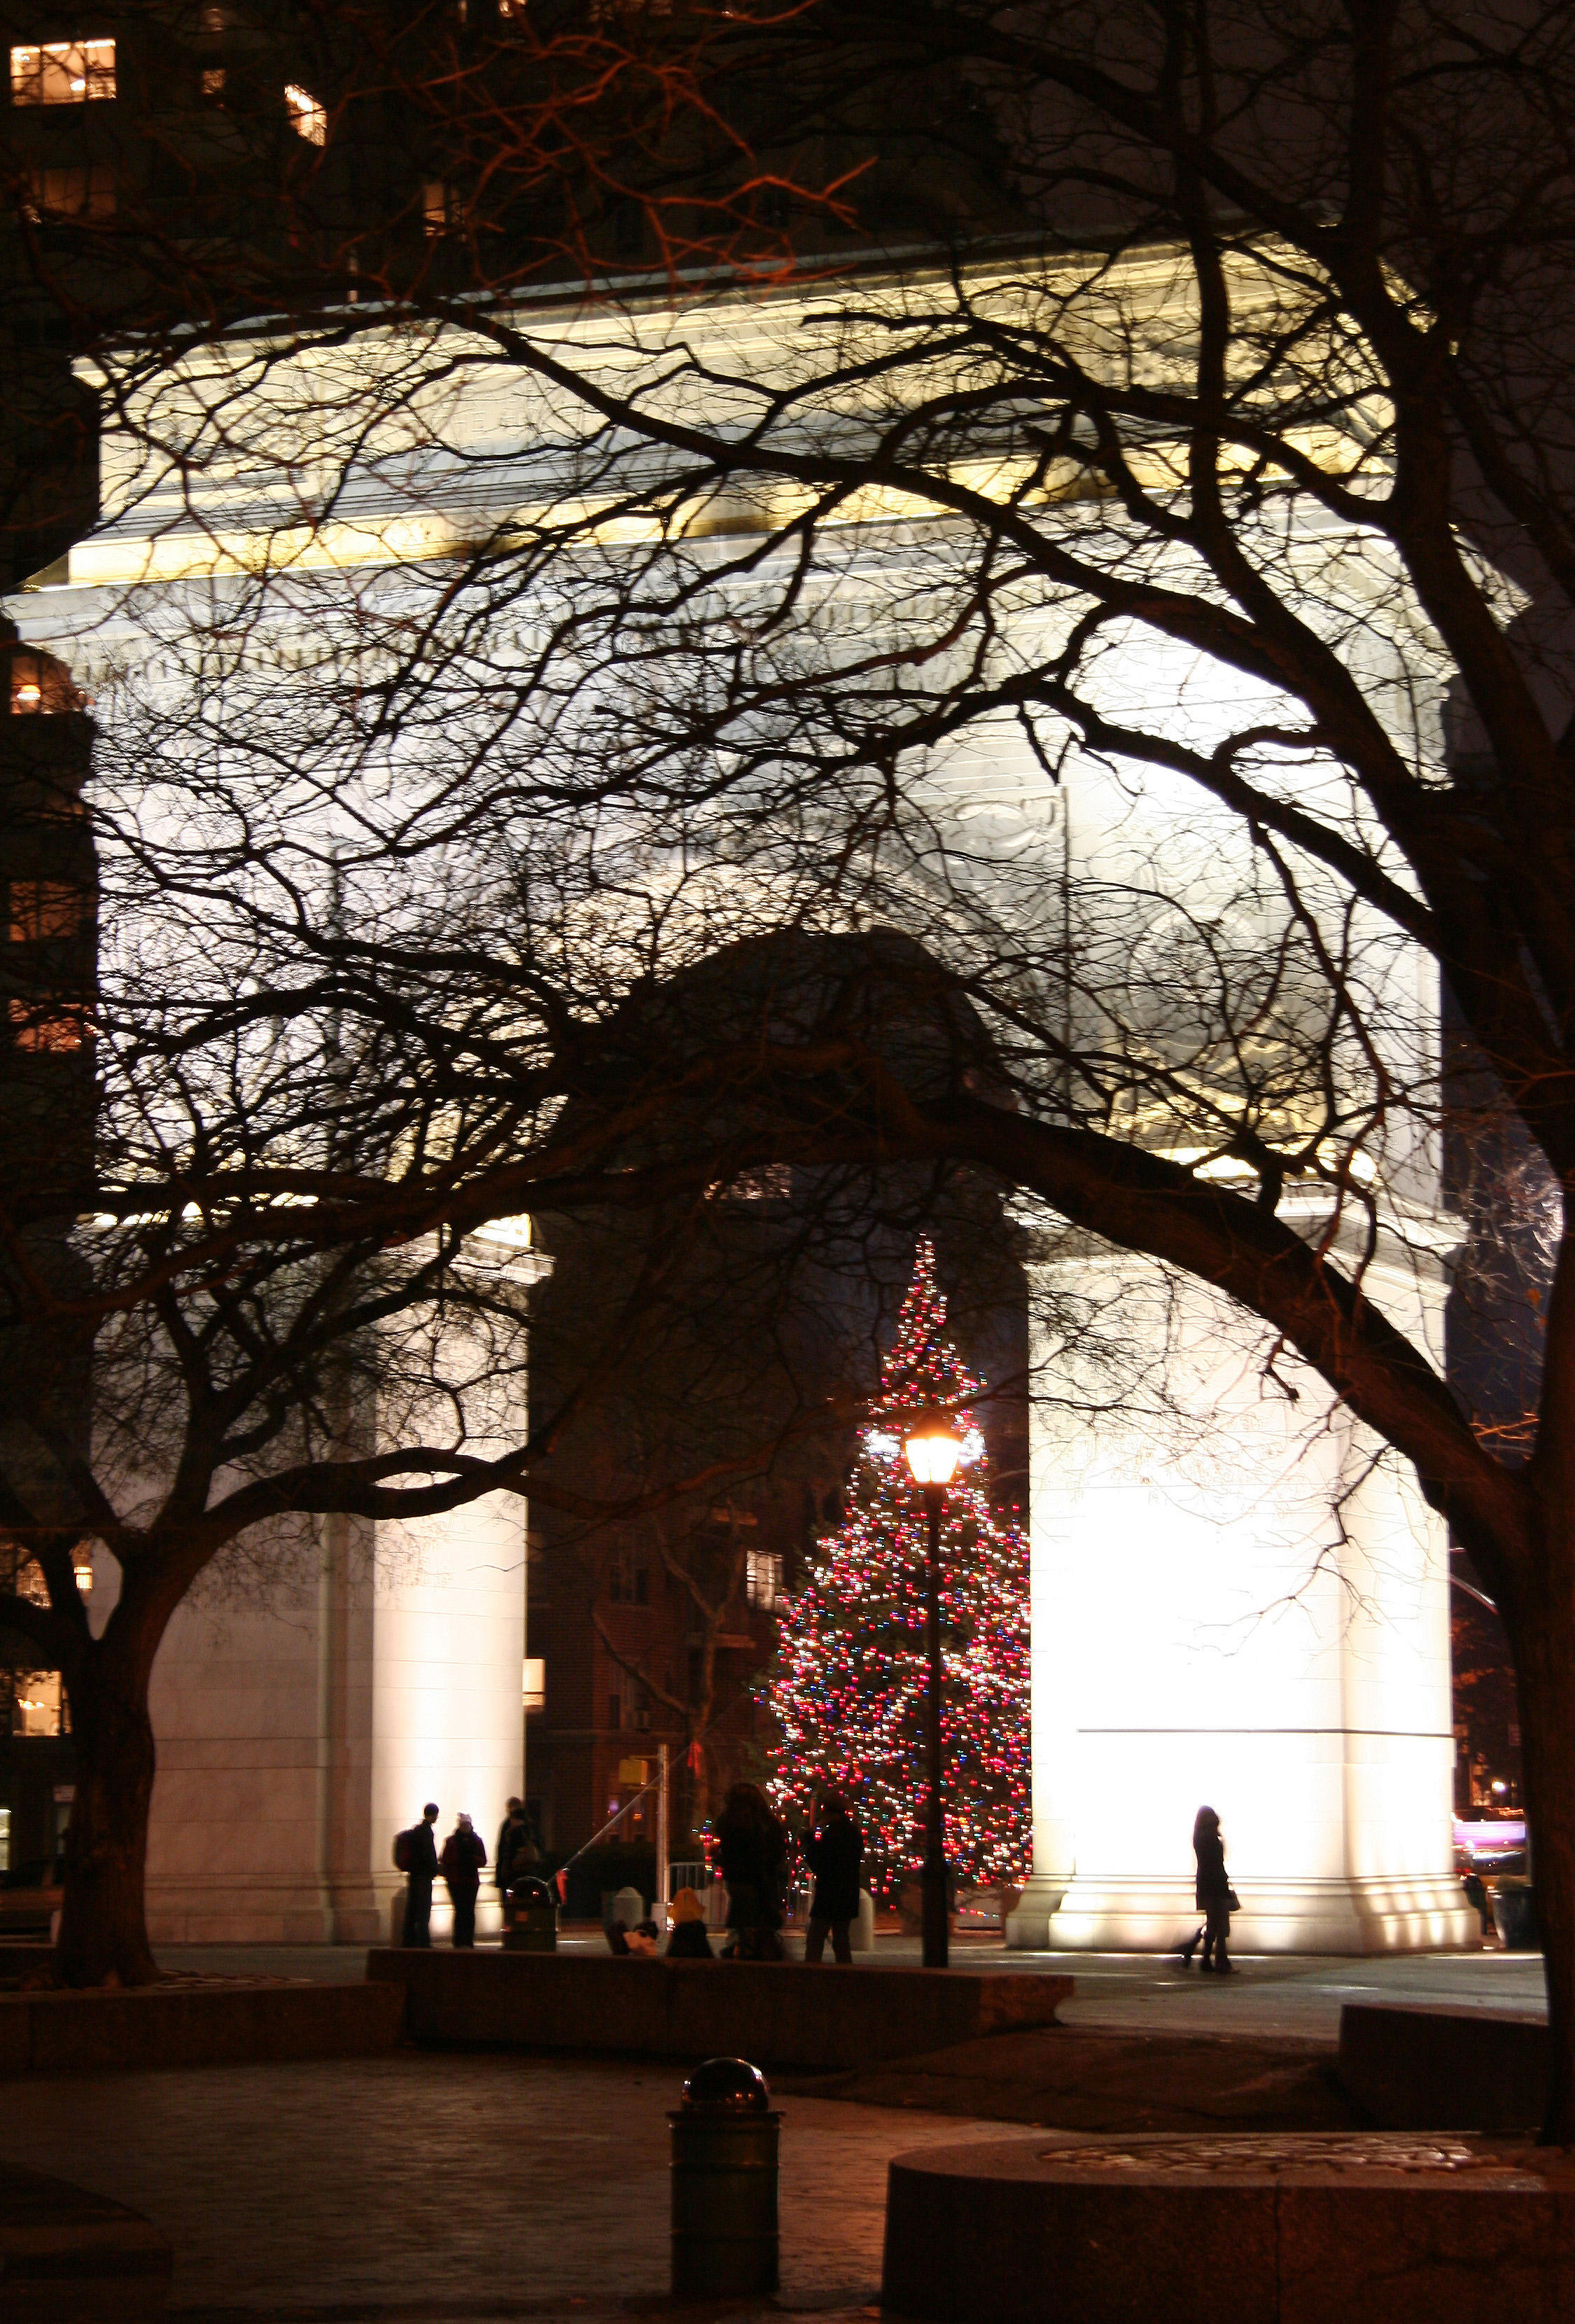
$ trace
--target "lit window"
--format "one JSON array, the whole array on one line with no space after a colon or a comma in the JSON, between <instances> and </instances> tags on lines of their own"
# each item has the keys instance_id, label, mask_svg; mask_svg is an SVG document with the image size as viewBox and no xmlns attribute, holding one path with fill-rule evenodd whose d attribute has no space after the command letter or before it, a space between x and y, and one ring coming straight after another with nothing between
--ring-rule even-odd
<instances>
[{"instance_id":1,"label":"lit window","mask_svg":"<svg viewBox=\"0 0 1575 2324\"><path fill-rule=\"evenodd\" d=\"M42 1572L34 1560L29 1558L13 1576L11 1585L16 1595L27 1602L45 1607L51 1604L48 1585Z\"/></svg>"},{"instance_id":2,"label":"lit window","mask_svg":"<svg viewBox=\"0 0 1575 2324\"><path fill-rule=\"evenodd\" d=\"M111 99L116 96L115 42L112 38L11 47L12 100L17 105L49 106Z\"/></svg>"},{"instance_id":3,"label":"lit window","mask_svg":"<svg viewBox=\"0 0 1575 2324\"><path fill-rule=\"evenodd\" d=\"M14 996L8 1003L13 1041L18 1051L58 1054L79 1051L93 1032L84 1009L54 1001L33 1001Z\"/></svg>"},{"instance_id":4,"label":"lit window","mask_svg":"<svg viewBox=\"0 0 1575 2324\"><path fill-rule=\"evenodd\" d=\"M423 185L423 223L425 232L428 237L442 235L449 231L455 220L456 204L454 189L441 181L430 180Z\"/></svg>"},{"instance_id":5,"label":"lit window","mask_svg":"<svg viewBox=\"0 0 1575 2324\"><path fill-rule=\"evenodd\" d=\"M13 943L32 943L75 936L82 928L84 915L82 890L66 882L52 881L12 881L9 889L8 937Z\"/></svg>"},{"instance_id":6,"label":"lit window","mask_svg":"<svg viewBox=\"0 0 1575 2324\"><path fill-rule=\"evenodd\" d=\"M793 1182L791 1167L785 1164L770 1164L725 1182L715 1182L707 1190L708 1198L738 1202L780 1201L791 1198Z\"/></svg>"},{"instance_id":7,"label":"lit window","mask_svg":"<svg viewBox=\"0 0 1575 2324\"><path fill-rule=\"evenodd\" d=\"M222 66L203 69L201 75L201 89L204 99L209 102L216 102L222 99L225 92L226 77L226 69Z\"/></svg>"},{"instance_id":8,"label":"lit window","mask_svg":"<svg viewBox=\"0 0 1575 2324\"><path fill-rule=\"evenodd\" d=\"M28 211L34 222L64 218L100 218L113 215L115 208L115 173L108 165L97 165L45 169L31 172Z\"/></svg>"},{"instance_id":9,"label":"lit window","mask_svg":"<svg viewBox=\"0 0 1575 2324\"><path fill-rule=\"evenodd\" d=\"M545 1662L543 1658L526 1658L523 1665L523 1708L527 1713L543 1711L545 1704Z\"/></svg>"},{"instance_id":10,"label":"lit window","mask_svg":"<svg viewBox=\"0 0 1575 2324\"><path fill-rule=\"evenodd\" d=\"M327 135L327 115L325 108L309 92L298 85L291 84L285 87L284 97L292 126L302 138L318 146L325 146Z\"/></svg>"},{"instance_id":11,"label":"lit window","mask_svg":"<svg viewBox=\"0 0 1575 2324\"><path fill-rule=\"evenodd\" d=\"M14 715L53 714L85 708L89 698L73 686L63 667L51 657L20 650L10 654L9 707Z\"/></svg>"},{"instance_id":12,"label":"lit window","mask_svg":"<svg viewBox=\"0 0 1575 2324\"><path fill-rule=\"evenodd\" d=\"M776 1607L782 1585L783 1574L783 1560L779 1554L750 1550L746 1554L745 1594L749 1606L769 1611Z\"/></svg>"},{"instance_id":13,"label":"lit window","mask_svg":"<svg viewBox=\"0 0 1575 2324\"><path fill-rule=\"evenodd\" d=\"M11 1868L11 1819L12 1812L9 1806L0 1806L0 1874L8 1873Z\"/></svg>"},{"instance_id":14,"label":"lit window","mask_svg":"<svg viewBox=\"0 0 1575 2324\"><path fill-rule=\"evenodd\" d=\"M18 1674L13 1708L13 1734L21 1736L58 1737L66 1731L63 1692L59 1672Z\"/></svg>"}]
</instances>

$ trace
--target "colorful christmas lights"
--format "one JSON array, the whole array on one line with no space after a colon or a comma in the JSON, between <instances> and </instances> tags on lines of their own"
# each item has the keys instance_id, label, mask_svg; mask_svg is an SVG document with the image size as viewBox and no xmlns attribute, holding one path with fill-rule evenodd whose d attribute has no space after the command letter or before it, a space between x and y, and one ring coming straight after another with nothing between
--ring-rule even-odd
<instances>
[{"instance_id":1,"label":"colorful christmas lights","mask_svg":"<svg viewBox=\"0 0 1575 2324\"><path fill-rule=\"evenodd\" d=\"M987 1498L988 1454L966 1401L981 1388L944 1336L946 1305L935 1284L933 1246L921 1240L877 1401L861 1437L849 1513L838 1534L823 1540L807 1585L783 1604L776 1661L764 1695L780 1735L771 1796L801 1829L818 1780L843 1789L866 1834L865 1883L888 1900L916 1872L923 1857L926 1525L922 1498L911 1481L903 1450L906 1416L922 1407L946 1406L965 1445L963 1463L948 1492L942 1535L943 1737L946 1854L960 1886L1027 1879L1030 1849L1027 1553L1017 1514L999 1515Z\"/></svg>"}]
</instances>

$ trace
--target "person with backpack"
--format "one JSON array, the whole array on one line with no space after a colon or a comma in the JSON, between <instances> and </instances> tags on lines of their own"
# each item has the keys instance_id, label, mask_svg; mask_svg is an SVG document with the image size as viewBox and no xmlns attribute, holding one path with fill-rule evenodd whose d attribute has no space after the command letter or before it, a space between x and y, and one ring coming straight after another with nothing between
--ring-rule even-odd
<instances>
[{"instance_id":1,"label":"person with backpack","mask_svg":"<svg viewBox=\"0 0 1575 2324\"><path fill-rule=\"evenodd\" d=\"M508 1800L506 1817L499 1831L494 1853L494 1878L502 1909L504 1928L511 1927L515 1922L511 1893L517 1878L523 1880L539 1860L522 1802L516 1796Z\"/></svg>"},{"instance_id":2,"label":"person with backpack","mask_svg":"<svg viewBox=\"0 0 1575 2324\"><path fill-rule=\"evenodd\" d=\"M393 1853L395 1868L406 1877L407 1887L401 1943L405 1947L429 1947L432 1891L439 1863L433 1831L439 1812L437 1803L426 1803L419 1824L396 1836Z\"/></svg>"},{"instance_id":3,"label":"person with backpack","mask_svg":"<svg viewBox=\"0 0 1575 2324\"><path fill-rule=\"evenodd\" d=\"M474 1948L476 1907L481 1869L488 1860L484 1844L467 1813L458 1812L455 1829L447 1839L438 1863L450 1894L453 1910L452 1944L457 1949Z\"/></svg>"}]
</instances>

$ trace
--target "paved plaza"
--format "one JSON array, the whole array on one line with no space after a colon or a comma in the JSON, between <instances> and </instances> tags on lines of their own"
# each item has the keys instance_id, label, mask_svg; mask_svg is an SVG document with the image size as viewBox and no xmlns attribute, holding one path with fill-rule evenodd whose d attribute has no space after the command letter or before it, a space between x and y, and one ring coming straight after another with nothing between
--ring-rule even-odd
<instances>
[{"instance_id":1,"label":"paved plaza","mask_svg":"<svg viewBox=\"0 0 1575 2324\"><path fill-rule=\"evenodd\" d=\"M668 2304L668 2126L682 2081L673 2069L508 2057L402 2054L397 2058L12 2082L0 2117L0 2158L57 2173L143 2210L170 2236L177 2255L170 2308L190 2319L280 2319L280 2324L420 2324L534 2316L594 2319L664 2310ZM887 2161L894 2152L974 2135L999 2137L999 2126L797 2097L785 2101L782 2150L783 2282L777 2308L823 2317L866 2313L878 2301Z\"/></svg>"},{"instance_id":2,"label":"paved plaza","mask_svg":"<svg viewBox=\"0 0 1575 2324\"><path fill-rule=\"evenodd\" d=\"M619 2319L667 2312L668 2109L678 2099L682 2074L669 2064L408 2052L395 2057L10 2081L0 2107L0 2158L60 2174L147 2213L170 2237L177 2254L171 2307L189 2324L483 2324L491 2318ZM1000 2138L1007 2121L1076 2128L1340 2126L1348 2120L1328 2070L1343 2000L1386 1997L1496 2011L1540 2007L1540 1958L1491 1953L1378 1960L1242 1959L1239 1976L1218 1986L1170 1962L1128 1956L1023 1956L972 1941L959 1949L960 1967L1070 1971L1079 1983L1063 2030L975 2042L907 2068L781 2082L783 2277L778 2302L713 2310L738 2319L788 2311L826 2319L872 2316L878 2298L887 2162L921 2145ZM352 1950L209 1948L171 1950L164 1965L189 1972L359 1980L364 1956ZM898 1964L917 1949L890 1938L876 1958ZM591 1932L567 1937L566 1949L601 1945Z\"/></svg>"}]
</instances>

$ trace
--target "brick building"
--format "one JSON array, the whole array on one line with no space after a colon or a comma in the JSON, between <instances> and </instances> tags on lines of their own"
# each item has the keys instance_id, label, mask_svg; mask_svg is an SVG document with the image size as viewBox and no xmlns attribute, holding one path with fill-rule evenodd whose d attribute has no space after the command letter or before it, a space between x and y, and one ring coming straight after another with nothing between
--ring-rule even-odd
<instances>
[{"instance_id":1,"label":"brick building","mask_svg":"<svg viewBox=\"0 0 1575 2324\"><path fill-rule=\"evenodd\" d=\"M542 1843L554 1853L577 1849L622 1809L619 1839L654 1839L655 1796L640 1801L665 1742L670 1753L672 1850L680 1855L732 1781L763 1774L768 1729L755 1693L775 1648L777 1600L797 1582L817 1537L840 1521L846 1446L838 1429L792 1426L824 1401L835 1376L836 1317L799 1308L800 1343L788 1355L754 1314L776 1288L802 1213L787 1181L763 1199L754 1187L714 1204L675 1283L649 1306L564 1454L591 1514L533 1506L530 1562L530 1655L539 1675L539 1706L528 1718L528 1781ZM590 1337L635 1263L627 1230L564 1242L533 1320L533 1424L539 1425L558 1379L570 1379ZM726 1466L734 1451L747 1457L740 1473L678 1495L668 1508L625 1517L595 1515L643 1489ZM763 1474L746 1455L778 1431L782 1438Z\"/></svg>"}]
</instances>

